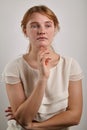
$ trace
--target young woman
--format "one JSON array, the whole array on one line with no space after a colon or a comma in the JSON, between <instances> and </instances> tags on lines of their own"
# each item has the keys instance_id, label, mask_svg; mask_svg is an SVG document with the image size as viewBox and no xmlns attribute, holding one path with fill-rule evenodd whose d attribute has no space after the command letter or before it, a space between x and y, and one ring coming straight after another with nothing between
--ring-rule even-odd
<instances>
[{"instance_id":1,"label":"young woman","mask_svg":"<svg viewBox=\"0 0 87 130\"><path fill-rule=\"evenodd\" d=\"M14 118L23 128L27 129L32 128L57 127L57 130L67 130L69 126L71 126L79 124L82 112L82 77L83 77L81 68L80 67L76 60L72 59L74 58L65 57L56 53L52 47L52 42L54 38L55 35L60 28L59 26L59 22L54 12L47 7L43 5L39 5L41 6L35 6L30 8L25 14L21 23L21 26L24 34L28 39L29 37L30 47L29 52L21 57L7 64L4 71L4 77L6 84L6 88L11 108L10 107L7 109L8 115L12 113L11 118Z\"/></svg>"}]
</instances>

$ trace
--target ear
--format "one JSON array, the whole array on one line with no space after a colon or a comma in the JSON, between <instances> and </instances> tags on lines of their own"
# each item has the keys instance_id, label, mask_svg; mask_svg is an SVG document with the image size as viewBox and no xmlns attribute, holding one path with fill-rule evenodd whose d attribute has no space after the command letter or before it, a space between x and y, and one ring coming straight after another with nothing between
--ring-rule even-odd
<instances>
[{"instance_id":1,"label":"ear","mask_svg":"<svg viewBox=\"0 0 87 130\"><path fill-rule=\"evenodd\" d=\"M25 29L24 27L23 32L26 37L27 37L26 27Z\"/></svg>"},{"instance_id":2,"label":"ear","mask_svg":"<svg viewBox=\"0 0 87 130\"><path fill-rule=\"evenodd\" d=\"M58 31L56 27L54 31L54 37L56 35Z\"/></svg>"}]
</instances>

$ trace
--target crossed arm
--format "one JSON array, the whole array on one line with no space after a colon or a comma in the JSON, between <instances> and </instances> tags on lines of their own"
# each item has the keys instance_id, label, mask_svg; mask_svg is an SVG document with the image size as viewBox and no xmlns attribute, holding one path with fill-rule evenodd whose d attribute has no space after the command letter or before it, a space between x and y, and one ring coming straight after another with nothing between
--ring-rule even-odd
<instances>
[{"instance_id":1,"label":"crossed arm","mask_svg":"<svg viewBox=\"0 0 87 130\"><path fill-rule=\"evenodd\" d=\"M64 127L68 126L77 125L80 121L81 116L82 112L82 82L81 80L75 81L70 81L69 84L69 91L68 106L67 110L64 112L60 112L62 113L58 114L47 120L42 122L36 122L38 123L33 122L33 120L36 114L37 113L41 103L44 93L47 82L47 80L45 79L42 80L44 81L40 80L38 81L36 86L31 95L31 96L26 99L26 97L23 90L22 84L20 83L13 85L7 84L6 86L9 99L10 103L13 113L13 114L15 118L24 128L41 127L55 126L60 127Z\"/></svg>"}]
</instances>

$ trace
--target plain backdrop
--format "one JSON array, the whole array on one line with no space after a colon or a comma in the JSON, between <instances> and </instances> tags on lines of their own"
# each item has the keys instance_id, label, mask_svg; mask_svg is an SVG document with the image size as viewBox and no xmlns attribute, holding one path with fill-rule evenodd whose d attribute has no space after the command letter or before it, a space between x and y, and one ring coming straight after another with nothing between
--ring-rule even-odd
<instances>
[{"instance_id":1,"label":"plain backdrop","mask_svg":"<svg viewBox=\"0 0 87 130\"><path fill-rule=\"evenodd\" d=\"M5 118L5 114L4 112L5 108L9 105L7 97L6 92L5 86L1 79L1 75L6 64L10 61L16 58L26 52L28 48L28 41L24 36L21 30L20 23L21 25L21 20L24 14L27 9L34 5L42 4L46 5L54 11L58 18L60 23L60 27L61 27L60 31L55 38L53 45L56 51L62 55L73 57L78 61L84 73L83 86L83 111L81 121L79 125L77 126L71 127L71 130L87 130L87 102L86 104L87 96L87 56L86 58L87 52L87 4L87 0L6 0L0 0L0 130L6 130L7 126L7 119Z\"/></svg>"}]
</instances>

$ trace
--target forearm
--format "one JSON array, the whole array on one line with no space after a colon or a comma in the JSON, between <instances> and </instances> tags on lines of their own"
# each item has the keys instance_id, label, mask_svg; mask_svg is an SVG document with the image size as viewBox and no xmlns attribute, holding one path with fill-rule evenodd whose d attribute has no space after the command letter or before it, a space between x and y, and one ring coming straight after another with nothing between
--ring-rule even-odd
<instances>
[{"instance_id":1,"label":"forearm","mask_svg":"<svg viewBox=\"0 0 87 130\"><path fill-rule=\"evenodd\" d=\"M26 126L27 126L27 124L31 123L34 118L36 114L37 113L42 101L44 93L46 86L47 80L39 80L36 85L35 88L32 93L30 97L28 97L28 98L18 109L15 114L16 119L22 124Z\"/></svg>"},{"instance_id":2,"label":"forearm","mask_svg":"<svg viewBox=\"0 0 87 130\"><path fill-rule=\"evenodd\" d=\"M77 113L70 110L66 110L68 111L61 112L61 113L56 115L49 119L45 121L37 123L33 123L33 127L60 127L58 128L62 127L66 127L76 125L78 124L80 120L80 116L78 116L78 111Z\"/></svg>"},{"instance_id":3,"label":"forearm","mask_svg":"<svg viewBox=\"0 0 87 130\"><path fill-rule=\"evenodd\" d=\"M82 101L83 103L82 98L82 87L81 80L73 82L71 82L69 84L69 94L68 103L68 107L66 111L60 113L45 121L40 123L36 123L32 125L35 127L43 127L56 126L61 127L65 126L64 127L76 125L80 122L81 117L82 113L82 108L83 104Z\"/></svg>"}]
</instances>

